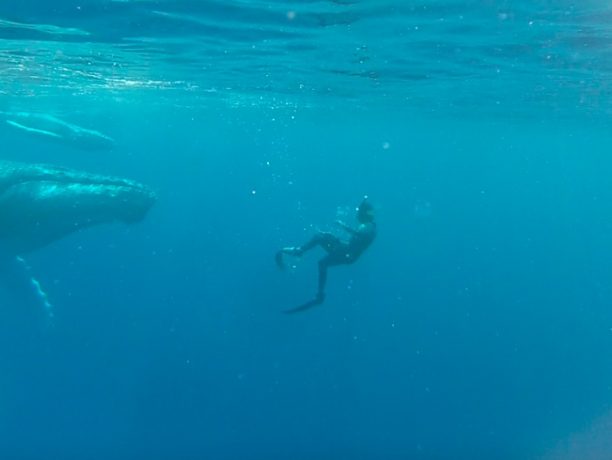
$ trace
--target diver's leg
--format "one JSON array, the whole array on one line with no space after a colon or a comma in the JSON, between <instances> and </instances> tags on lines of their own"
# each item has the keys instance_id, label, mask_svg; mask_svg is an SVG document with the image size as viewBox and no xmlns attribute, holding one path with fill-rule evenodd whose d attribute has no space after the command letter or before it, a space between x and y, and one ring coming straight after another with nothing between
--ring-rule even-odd
<instances>
[{"instance_id":1,"label":"diver's leg","mask_svg":"<svg viewBox=\"0 0 612 460\"><path fill-rule=\"evenodd\" d=\"M327 277L327 270L328 266L329 256L319 261L318 272L318 291L315 298L297 307L286 310L283 312L290 314L301 312L309 309L315 306L320 305L324 302L325 298L325 293L324 293Z\"/></svg>"},{"instance_id":2,"label":"diver's leg","mask_svg":"<svg viewBox=\"0 0 612 460\"><path fill-rule=\"evenodd\" d=\"M327 257L319 261L318 268L318 290L316 298L318 300L322 303L325 298L325 290L327 282L327 271L329 266L329 258Z\"/></svg>"},{"instance_id":3,"label":"diver's leg","mask_svg":"<svg viewBox=\"0 0 612 460\"><path fill-rule=\"evenodd\" d=\"M297 307L285 311L285 313L291 314L301 312L323 303L325 299L325 290L327 282L327 272L329 267L339 265L345 264L342 258L342 253L332 253L320 260L318 266L318 291L315 298Z\"/></svg>"},{"instance_id":4,"label":"diver's leg","mask_svg":"<svg viewBox=\"0 0 612 460\"><path fill-rule=\"evenodd\" d=\"M340 251L331 253L319 261L318 268L318 286L317 299L322 303L325 298L325 290L327 282L327 276L328 268L331 267L346 264L346 259L344 255L344 251L340 250Z\"/></svg>"},{"instance_id":5,"label":"diver's leg","mask_svg":"<svg viewBox=\"0 0 612 460\"><path fill-rule=\"evenodd\" d=\"M308 242L304 245L300 247L302 253L319 246L329 253L335 252L342 244L339 238L334 235L330 233L324 232L319 232Z\"/></svg>"},{"instance_id":6,"label":"diver's leg","mask_svg":"<svg viewBox=\"0 0 612 460\"><path fill-rule=\"evenodd\" d=\"M276 263L280 268L284 268L283 258L283 254L299 257L308 251L318 246L320 246L329 253L336 251L343 243L335 236L331 233L319 232L311 238L308 242L301 246L293 247L286 247L277 252L275 256Z\"/></svg>"}]
</instances>

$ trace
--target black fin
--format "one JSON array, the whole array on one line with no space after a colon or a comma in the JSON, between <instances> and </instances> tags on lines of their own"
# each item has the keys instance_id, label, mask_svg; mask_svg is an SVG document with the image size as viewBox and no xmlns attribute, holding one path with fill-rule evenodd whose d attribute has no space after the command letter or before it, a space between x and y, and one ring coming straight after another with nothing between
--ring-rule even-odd
<instances>
[{"instance_id":1,"label":"black fin","mask_svg":"<svg viewBox=\"0 0 612 460\"><path fill-rule=\"evenodd\" d=\"M304 311L316 306L321 305L325 299L325 295L318 295L316 298L301 305L297 307L291 308L293 309L284 310L283 313L288 314L292 314Z\"/></svg>"}]
</instances>

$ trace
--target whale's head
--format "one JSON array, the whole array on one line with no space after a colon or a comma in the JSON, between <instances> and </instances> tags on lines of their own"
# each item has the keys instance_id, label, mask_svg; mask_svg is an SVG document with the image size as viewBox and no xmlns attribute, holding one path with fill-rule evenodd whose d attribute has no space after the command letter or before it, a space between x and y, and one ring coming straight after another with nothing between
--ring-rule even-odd
<instances>
[{"instance_id":1,"label":"whale's head","mask_svg":"<svg viewBox=\"0 0 612 460\"><path fill-rule=\"evenodd\" d=\"M4 250L14 254L22 254L35 250L78 230L95 225L118 221L128 223L140 221L146 214L156 200L154 192L146 186L130 180L91 174L47 165L34 165L5 162L0 162L0 245Z\"/></svg>"}]
</instances>

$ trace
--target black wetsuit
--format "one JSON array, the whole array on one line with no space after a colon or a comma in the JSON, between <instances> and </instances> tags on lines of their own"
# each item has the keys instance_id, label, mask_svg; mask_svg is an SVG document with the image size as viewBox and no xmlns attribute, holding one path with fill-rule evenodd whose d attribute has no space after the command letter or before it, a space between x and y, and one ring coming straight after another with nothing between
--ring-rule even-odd
<instances>
[{"instance_id":1,"label":"black wetsuit","mask_svg":"<svg viewBox=\"0 0 612 460\"><path fill-rule=\"evenodd\" d=\"M287 249L280 252L298 256L318 246L322 247L328 254L319 261L318 286L318 291L315 299L305 304L290 311L291 312L300 311L323 302L325 297L325 290L327 279L327 269L332 266L351 264L357 261L362 254L372 243L376 237L376 224L372 222L360 224L358 228L354 229L343 224L340 224L344 230L348 232L351 236L348 241L344 241L330 233L322 232L315 235L311 240L301 247Z\"/></svg>"}]
</instances>

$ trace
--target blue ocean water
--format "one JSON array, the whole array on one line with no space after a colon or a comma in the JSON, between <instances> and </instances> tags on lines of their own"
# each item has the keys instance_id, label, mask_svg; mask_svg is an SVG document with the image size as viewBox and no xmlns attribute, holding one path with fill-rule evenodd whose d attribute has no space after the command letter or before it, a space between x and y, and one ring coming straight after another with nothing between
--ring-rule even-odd
<instances>
[{"instance_id":1,"label":"blue ocean water","mask_svg":"<svg viewBox=\"0 0 612 460\"><path fill-rule=\"evenodd\" d=\"M612 332L612 207L610 135L612 8L604 1L374 0L56 0L0 0L0 112L43 113L112 137L116 145L111 151L89 151L2 124L0 159L54 165L135 179L153 188L159 199L142 223L97 226L78 232L24 257L55 307L52 321L16 302L3 301L0 330L0 457L8 459L480 459L588 460L612 458L611 360ZM293 316L281 313L315 295L318 253L308 253L283 273L273 263L280 247L304 243L315 231L337 231L332 224L339 217L354 225L353 211L365 194L375 207L378 239L355 265L331 268L325 304Z\"/></svg>"}]
</instances>

